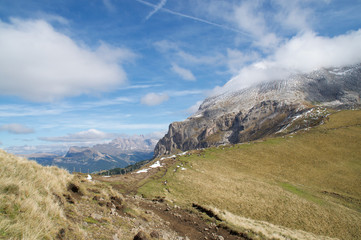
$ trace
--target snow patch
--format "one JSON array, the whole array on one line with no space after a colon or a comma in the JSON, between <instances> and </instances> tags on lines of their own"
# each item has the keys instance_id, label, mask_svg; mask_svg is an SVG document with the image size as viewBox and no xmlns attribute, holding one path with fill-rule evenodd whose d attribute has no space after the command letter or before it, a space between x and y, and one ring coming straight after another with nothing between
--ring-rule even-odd
<instances>
[{"instance_id":1,"label":"snow patch","mask_svg":"<svg viewBox=\"0 0 361 240\"><path fill-rule=\"evenodd\" d=\"M155 168L162 167L161 163L159 162L161 161L157 161L148 168L140 170L139 170L135 173L147 173L151 168Z\"/></svg>"},{"instance_id":2,"label":"snow patch","mask_svg":"<svg viewBox=\"0 0 361 240\"><path fill-rule=\"evenodd\" d=\"M167 157L163 157L159 160L162 160L160 161L173 158L176 158L176 155L174 155Z\"/></svg>"},{"instance_id":3,"label":"snow patch","mask_svg":"<svg viewBox=\"0 0 361 240\"><path fill-rule=\"evenodd\" d=\"M338 69L333 69L333 71L331 70L330 69L329 73L334 74L340 76L342 76L347 74L353 70L353 69L344 70Z\"/></svg>"},{"instance_id":4,"label":"snow patch","mask_svg":"<svg viewBox=\"0 0 361 240\"><path fill-rule=\"evenodd\" d=\"M149 169L143 169L136 172L137 173L147 173Z\"/></svg>"},{"instance_id":5,"label":"snow patch","mask_svg":"<svg viewBox=\"0 0 361 240\"><path fill-rule=\"evenodd\" d=\"M182 156L187 154L188 152L189 151L184 151L186 152L179 153L178 156Z\"/></svg>"},{"instance_id":6,"label":"snow patch","mask_svg":"<svg viewBox=\"0 0 361 240\"><path fill-rule=\"evenodd\" d=\"M161 165L159 161L157 161L152 165L151 164L150 168L156 168L161 167Z\"/></svg>"}]
</instances>

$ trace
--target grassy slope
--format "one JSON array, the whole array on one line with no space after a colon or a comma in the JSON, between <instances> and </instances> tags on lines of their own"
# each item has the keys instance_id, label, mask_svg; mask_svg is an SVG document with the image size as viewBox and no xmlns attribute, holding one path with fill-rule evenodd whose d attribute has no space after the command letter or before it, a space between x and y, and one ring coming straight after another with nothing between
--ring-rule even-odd
<instances>
[{"instance_id":1,"label":"grassy slope","mask_svg":"<svg viewBox=\"0 0 361 240\"><path fill-rule=\"evenodd\" d=\"M67 183L72 177L64 170L54 167L43 167L34 162L8 154L1 150L0 151L0 239L52 239L64 225L64 212L58 203L54 194L60 195L66 187Z\"/></svg>"},{"instance_id":2,"label":"grassy slope","mask_svg":"<svg viewBox=\"0 0 361 240\"><path fill-rule=\"evenodd\" d=\"M161 179L151 181L144 185L138 192L150 197L162 195L180 204L189 206L193 202L215 209L220 209L219 213L232 224L242 226L241 217L259 220L293 229L298 229L317 234L345 239L361 239L361 111L343 111L332 114L325 124L305 132L301 132L283 137L273 138L247 144L224 147L212 148L187 156L181 157L176 165ZM184 166L186 171L176 166ZM168 181L167 185L163 184L164 180Z\"/></svg>"},{"instance_id":3,"label":"grassy slope","mask_svg":"<svg viewBox=\"0 0 361 240\"><path fill-rule=\"evenodd\" d=\"M32 161L12 155L0 150L0 239L24 239L28 240L43 239L68 239L81 240L104 239L114 239L131 240L140 230L149 233L156 229L165 236L177 236L160 217L148 213L134 204L134 199L126 200L123 196L106 184L98 181L86 181L87 174L77 174L71 175L65 170L55 167L44 167Z\"/></svg>"}]
</instances>

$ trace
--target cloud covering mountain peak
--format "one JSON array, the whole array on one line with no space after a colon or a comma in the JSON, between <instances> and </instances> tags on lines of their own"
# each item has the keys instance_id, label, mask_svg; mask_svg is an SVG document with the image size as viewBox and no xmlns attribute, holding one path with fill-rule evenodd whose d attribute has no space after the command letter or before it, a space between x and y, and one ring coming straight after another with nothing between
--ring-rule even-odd
<instances>
[{"instance_id":1,"label":"cloud covering mountain peak","mask_svg":"<svg viewBox=\"0 0 361 240\"><path fill-rule=\"evenodd\" d=\"M361 61L361 30L351 31L345 34L333 37L318 36L315 32L307 32L296 36L286 41L282 44L268 57L251 64L244 67L229 81L222 87L216 87L213 93L216 95L224 92L238 90L257 84L261 82L279 80L286 78L292 74L305 73L324 67L338 67L360 63Z\"/></svg>"}]
</instances>

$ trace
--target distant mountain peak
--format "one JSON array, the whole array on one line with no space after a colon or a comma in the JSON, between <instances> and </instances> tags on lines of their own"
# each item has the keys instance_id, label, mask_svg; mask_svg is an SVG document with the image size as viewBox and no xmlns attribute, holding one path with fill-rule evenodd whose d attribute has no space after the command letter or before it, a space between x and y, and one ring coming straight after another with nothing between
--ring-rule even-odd
<instances>
[{"instance_id":1,"label":"distant mountain peak","mask_svg":"<svg viewBox=\"0 0 361 240\"><path fill-rule=\"evenodd\" d=\"M55 165L66 168L70 171L85 171L89 170L91 172L120 167L125 167L140 161L151 159L153 156L155 146L159 138L148 138L143 135L135 135L133 136L119 137L106 144L98 144L92 147L84 147L74 146L70 147L65 156L54 155L50 154L34 154L26 156L30 159L33 159L44 165Z\"/></svg>"}]
</instances>

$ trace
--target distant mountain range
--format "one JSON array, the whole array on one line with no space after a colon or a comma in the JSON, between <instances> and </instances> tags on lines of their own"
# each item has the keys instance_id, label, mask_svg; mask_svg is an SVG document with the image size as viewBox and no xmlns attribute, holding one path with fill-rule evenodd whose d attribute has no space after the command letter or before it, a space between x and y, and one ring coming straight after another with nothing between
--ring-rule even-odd
<instances>
[{"instance_id":1,"label":"distant mountain range","mask_svg":"<svg viewBox=\"0 0 361 240\"><path fill-rule=\"evenodd\" d=\"M361 84L361 63L357 65L331 68L324 68L305 74L295 74L286 79L281 79L277 81L265 82L251 87L238 90L233 86L234 82L230 81L222 88L223 92L219 94L206 99L195 114L184 121L171 123L167 134L159 141L155 148L155 156L173 154L178 152L224 144L246 142L268 136L284 129L298 118L316 107L351 108L360 106ZM293 131L307 127L311 124L318 124L325 115L320 110L312 123L300 124L293 127Z\"/></svg>"},{"instance_id":2,"label":"distant mountain range","mask_svg":"<svg viewBox=\"0 0 361 240\"><path fill-rule=\"evenodd\" d=\"M23 156L29 159L34 160L43 165L55 165L66 169L71 172L75 171L78 172L92 172L115 168L122 168L141 161L153 158L154 148L158 140L155 138L146 138L141 135L139 136L117 138L106 144L98 144L92 147L80 147L74 146L69 148L68 152L64 155L60 155L51 153L39 153L24 155Z\"/></svg>"}]
</instances>

